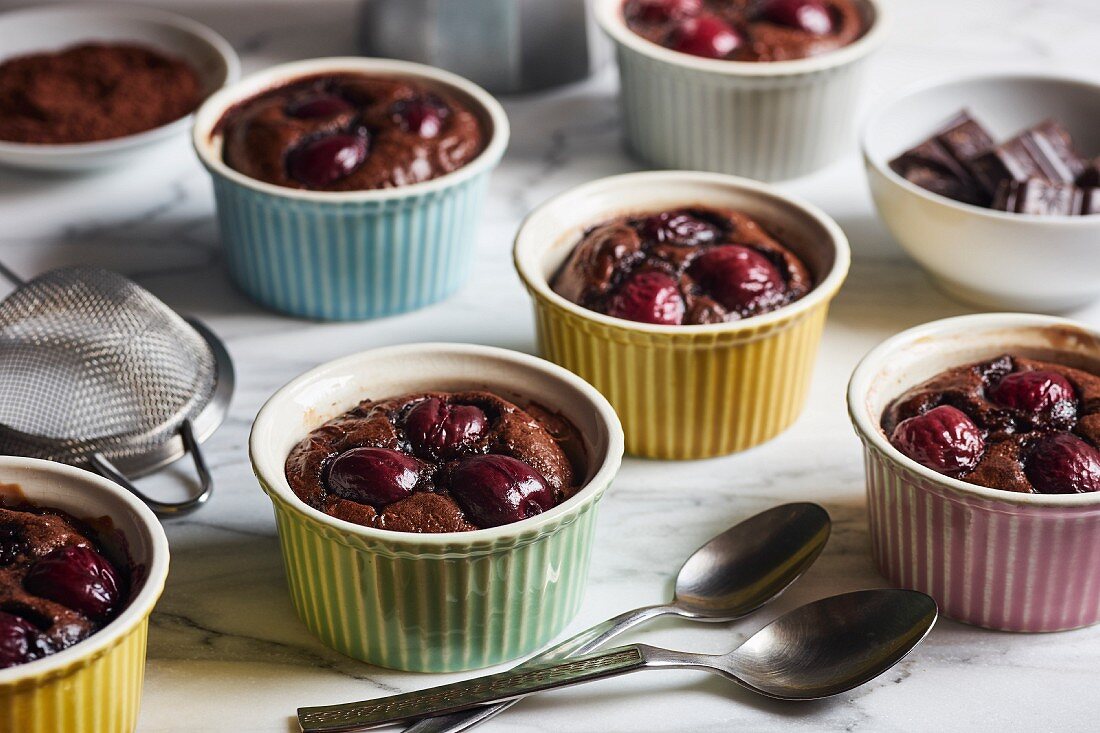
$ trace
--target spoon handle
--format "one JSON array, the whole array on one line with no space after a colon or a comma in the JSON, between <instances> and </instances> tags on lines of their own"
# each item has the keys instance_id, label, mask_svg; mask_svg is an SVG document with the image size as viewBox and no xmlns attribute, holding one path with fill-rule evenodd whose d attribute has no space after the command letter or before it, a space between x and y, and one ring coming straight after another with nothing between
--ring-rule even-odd
<instances>
[{"instance_id":1,"label":"spoon handle","mask_svg":"<svg viewBox=\"0 0 1100 733\"><path fill-rule=\"evenodd\" d=\"M518 698L532 693L565 687L628 673L652 666L667 667L680 665L670 664L670 653L643 645L630 645L595 654L575 658L561 663L540 665L525 669L517 669L429 689L387 697L341 705L299 708L298 719L304 733L338 733L390 724L413 718L449 713L480 705ZM650 660L648 652L655 652L658 659Z\"/></svg>"}]
</instances>

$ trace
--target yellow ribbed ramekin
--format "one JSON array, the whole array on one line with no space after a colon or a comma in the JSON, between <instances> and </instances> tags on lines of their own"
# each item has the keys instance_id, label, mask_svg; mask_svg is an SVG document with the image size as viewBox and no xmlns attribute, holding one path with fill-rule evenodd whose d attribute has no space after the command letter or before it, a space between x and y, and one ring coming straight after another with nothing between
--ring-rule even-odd
<instances>
[{"instance_id":1,"label":"yellow ribbed ramekin","mask_svg":"<svg viewBox=\"0 0 1100 733\"><path fill-rule=\"evenodd\" d=\"M622 420L628 453L659 459L695 459L738 452L773 438L795 422L804 405L829 304L846 277L851 257L846 237L834 221L818 209L758 182L717 174L669 171L628 174L598 180L563 193L534 210L519 229L514 250L516 269L533 297L540 354L584 378L606 396ZM588 227L620 215L696 205L741 210L754 217L802 258L814 275L815 287L805 298L771 313L731 323L672 327L631 322L587 310L553 292L548 282Z\"/></svg>"},{"instance_id":2,"label":"yellow ribbed ramekin","mask_svg":"<svg viewBox=\"0 0 1100 733\"><path fill-rule=\"evenodd\" d=\"M129 733L136 728L145 665L148 619L163 589L168 570L168 543L158 520L146 506L116 484L84 470L37 459L0 457L0 479L5 497L13 494L38 506L58 509L87 520L103 534L108 548L127 552L133 590L129 604L117 618L91 637L63 651L33 662L0 670L0 733Z\"/></svg>"}]
</instances>

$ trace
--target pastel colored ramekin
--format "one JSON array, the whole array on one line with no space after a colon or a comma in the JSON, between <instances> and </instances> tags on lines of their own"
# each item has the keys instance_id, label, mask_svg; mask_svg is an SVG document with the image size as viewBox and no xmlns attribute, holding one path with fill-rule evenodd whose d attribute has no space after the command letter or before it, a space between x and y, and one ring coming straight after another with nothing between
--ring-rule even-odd
<instances>
[{"instance_id":1,"label":"pastel colored ramekin","mask_svg":"<svg viewBox=\"0 0 1100 733\"><path fill-rule=\"evenodd\" d=\"M671 50L642 38L627 27L623 15L624 0L596 0L596 19L616 47L620 77L620 100L627 144L642 160L655 167L712 171L771 181L793 178L820 169L850 149L855 139L855 122L867 58L885 40L886 26L883 4L878 0L857 0L870 26L861 38L844 48L812 58L778 62L738 62L703 58Z\"/></svg>"},{"instance_id":2,"label":"pastel colored ramekin","mask_svg":"<svg viewBox=\"0 0 1100 733\"><path fill-rule=\"evenodd\" d=\"M295 316L331 320L371 319L407 312L445 299L464 283L472 267L478 222L491 171L501 160L510 132L504 109L485 91L456 75L410 62L349 57L312 60L280 65L252 75L211 97L198 111L193 132L194 148L212 177L223 246L233 281L251 298L266 307ZM477 158L454 172L423 183L389 189L343 192L303 191L256 181L228 167L222 160L222 136L217 126L227 109L265 90L310 75L353 73L412 78L427 85L445 88L466 102L480 115L488 132L488 146Z\"/></svg>"},{"instance_id":3,"label":"pastel colored ramekin","mask_svg":"<svg viewBox=\"0 0 1100 733\"><path fill-rule=\"evenodd\" d=\"M837 224L817 208L786 195L765 184L717 174L673 171L630 174L602 179L577 187L544 203L527 217L517 234L514 255L517 270L533 299L541 355L583 377L608 398L623 422L628 453L659 459L693 459L727 454L754 446L779 434L793 423L804 407L828 306L846 277L850 259L848 241ZM620 215L696 205L735 209L752 215L800 256L814 275L816 286L805 298L771 313L731 323L672 327L636 323L596 313L569 301L551 290L548 282L588 227Z\"/></svg>"},{"instance_id":4,"label":"pastel colored ramekin","mask_svg":"<svg viewBox=\"0 0 1100 733\"><path fill-rule=\"evenodd\" d=\"M565 370L534 357L498 348L451 344L417 344L368 351L324 364L295 379L272 397L256 417L250 440L251 460L261 486L273 502L292 601L306 627L329 647L367 663L409 671L440 672L479 668L514 659L539 648L559 633L578 611L586 584L598 503L619 468L623 450L622 428L610 405L592 387ZM521 404L531 401L555 410L577 427L584 441L588 481L574 497L541 515L512 524L465 533L421 534L374 529L336 519L305 504L290 489L283 467L291 448L314 428L369 397L380 398L413 391L484 389Z\"/></svg>"},{"instance_id":5,"label":"pastel colored ramekin","mask_svg":"<svg viewBox=\"0 0 1100 733\"><path fill-rule=\"evenodd\" d=\"M891 583L930 594L949 618L980 626L1008 631L1043 632L1083 627L1100 621L1100 493L1069 495L1024 494L981 487L934 472L894 449L880 427L880 418L888 403L907 389L948 368L1008 353L1054 361L1100 373L1100 332L1071 321L1036 315L1002 313L959 317L928 323L898 334L871 351L856 368L848 389L848 407L855 429L864 446L869 519L873 555L878 568Z\"/></svg>"},{"instance_id":6,"label":"pastel colored ramekin","mask_svg":"<svg viewBox=\"0 0 1100 733\"><path fill-rule=\"evenodd\" d=\"M31 663L0 670L0 733L131 733L136 727L144 674L148 620L164 586L169 564L168 541L158 520L144 504L113 482L81 469L38 459L0 457L0 493L15 499L23 498L39 506L59 509L91 522L94 527L112 535L103 538L109 549L124 553L133 570L131 600L123 612L102 630L70 648Z\"/></svg>"}]
</instances>

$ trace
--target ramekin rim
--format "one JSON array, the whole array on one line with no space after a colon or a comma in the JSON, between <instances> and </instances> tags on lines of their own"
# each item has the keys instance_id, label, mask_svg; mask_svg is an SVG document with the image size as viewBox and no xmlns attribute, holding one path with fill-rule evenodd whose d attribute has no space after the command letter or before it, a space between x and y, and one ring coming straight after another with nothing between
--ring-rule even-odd
<instances>
[{"instance_id":1,"label":"ramekin rim","mask_svg":"<svg viewBox=\"0 0 1100 733\"><path fill-rule=\"evenodd\" d=\"M637 35L626 25L621 12L625 0L595 0L594 14L600 27L615 42L645 56L675 66L693 71L730 77L757 78L772 78L819 72L843 66L859 60L878 48L885 40L891 21L891 15L881 0L861 0L872 10L874 17L870 26L862 36L846 46L817 56L794 60L767 62L744 62L704 58L666 48Z\"/></svg>"},{"instance_id":2,"label":"ramekin rim","mask_svg":"<svg viewBox=\"0 0 1100 733\"><path fill-rule=\"evenodd\" d=\"M99 657L113 647L151 613L163 591L169 568L169 544L161 523L149 508L134 495L108 479L80 468L45 460L10 456L0 456L0 472L9 468L29 468L49 474L59 474L97 486L99 490L109 493L122 500L133 513L146 531L151 547L151 557L142 588L130 601L122 613L97 632L68 648L34 661L0 670L0 688L66 672L70 668Z\"/></svg>"},{"instance_id":3,"label":"ramekin rim","mask_svg":"<svg viewBox=\"0 0 1100 733\"><path fill-rule=\"evenodd\" d=\"M226 68L225 78L220 86L205 99L210 98L239 79L241 70L240 58L229 42L212 28L189 17L159 8L128 4L65 4L22 7L0 14L0 22L17 16L78 14L85 15L123 15L129 18L138 18L166 25L189 34L207 45L220 57ZM0 140L0 154L32 154L42 157L59 158L77 154L109 154L134 148L169 137L190 127L194 121L201 106L184 116L149 130L106 140L77 143L52 144L23 143Z\"/></svg>"},{"instance_id":4,"label":"ramekin rim","mask_svg":"<svg viewBox=\"0 0 1100 733\"><path fill-rule=\"evenodd\" d=\"M891 444L879 426L876 417L869 415L865 402L866 395L883 362L901 347L916 341L970 328L994 326L1014 327L1033 326L1063 327L1085 332L1100 338L1100 332L1070 319L1036 314L999 312L964 315L927 322L902 331L881 342L864 356L854 369L847 388L847 405L850 418L859 437L874 446L886 457L910 473L958 493L986 500L1023 506L1066 507L1079 507L1100 505L1100 492L1081 494L1028 494L980 486L933 471L905 455Z\"/></svg>"},{"instance_id":5,"label":"ramekin rim","mask_svg":"<svg viewBox=\"0 0 1100 733\"><path fill-rule=\"evenodd\" d=\"M420 63L382 58L341 56L316 58L279 64L251 74L211 95L196 112L191 134L192 144L200 160L210 173L229 180L238 185L274 197L322 204L373 203L415 198L438 193L475 177L495 167L503 156L510 137L510 125L504 107L487 91L461 76ZM489 119L492 129L488 144L474 159L454 171L424 182L390 188L355 191L317 191L288 188L253 179L229 167L215 152L216 125L233 105L283 83L316 74L341 73L394 73L425 80L453 88L473 100Z\"/></svg>"},{"instance_id":6,"label":"ramekin rim","mask_svg":"<svg viewBox=\"0 0 1100 733\"><path fill-rule=\"evenodd\" d=\"M902 177L890 168L888 160L880 161L870 152L870 139L873 131L887 112L905 99L940 87L991 80L1006 82L1018 80L1066 82L1089 88L1100 96L1100 82L1081 74L1021 71L981 72L962 75L942 75L908 85L893 93L871 110L862 124L860 135L860 150L865 166L893 185L932 204L967 215L999 222L1064 228L1097 226L1100 222L1100 214L1080 216L1045 216L1002 211L960 202L931 192Z\"/></svg>"},{"instance_id":7,"label":"ramekin rim","mask_svg":"<svg viewBox=\"0 0 1100 733\"><path fill-rule=\"evenodd\" d=\"M828 302L839 290L847 276L851 257L848 240L840 226L823 210L803 199L783 192L775 186L750 179L725 174L680 170L663 170L620 174L596 179L566 190L540 203L524 217L515 236L513 248L513 262L518 274L526 286L548 301L580 318L598 323L606 327L652 335L683 336L751 333L767 327L789 322L823 302ZM530 252L525 250L524 234L530 236L529 222L546 208L570 197L580 197L608 187L629 185L634 181L657 183L694 182L715 184L740 191L781 200L795 207L815 221L828 233L834 256L834 262L827 275L804 297L768 313L727 323L672 326L640 323L612 317L584 308L553 291L546 276L540 272Z\"/></svg>"},{"instance_id":8,"label":"ramekin rim","mask_svg":"<svg viewBox=\"0 0 1100 733\"><path fill-rule=\"evenodd\" d=\"M366 350L325 362L299 375L281 387L267 399L254 420L249 439L249 459L262 484L293 510L320 524L343 534L400 546L438 547L524 539L523 535L549 528L579 509L598 500L611 484L620 467L625 448L625 439L619 419L607 399L584 380L560 366L531 355L493 346L440 342L428 342L395 345ZM258 444L257 435L265 421L273 420L274 405L329 371L353 367L366 357L409 356L442 351L458 354L489 356L548 374L567 383L583 395L593 407L608 433L607 453L598 468L573 497L543 513L514 523L467 532L429 533L413 533L371 528L333 517L306 504L290 488L283 469L287 456L272 456L266 462L261 454L265 447Z\"/></svg>"}]
</instances>

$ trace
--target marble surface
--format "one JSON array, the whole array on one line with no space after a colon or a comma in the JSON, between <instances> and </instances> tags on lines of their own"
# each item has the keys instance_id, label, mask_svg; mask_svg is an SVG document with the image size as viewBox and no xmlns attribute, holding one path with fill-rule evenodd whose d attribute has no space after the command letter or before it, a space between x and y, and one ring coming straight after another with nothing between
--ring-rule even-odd
<instances>
[{"instance_id":1,"label":"marble surface","mask_svg":"<svg viewBox=\"0 0 1100 733\"><path fill-rule=\"evenodd\" d=\"M552 194L598 176L639 169L620 149L613 69L606 68L589 82L549 93L505 100L514 130L513 143L493 182L472 282L446 304L374 323L320 324L278 317L257 308L234 290L223 271L208 180L183 140L130 169L77 178L0 172L0 261L26 276L65 263L91 263L119 269L181 311L202 317L224 338L236 362L239 385L228 420L206 445L218 491L202 513L166 524L173 552L171 577L150 626L148 676L139 730L151 733L194 731L279 732L297 730L291 718L296 705L330 703L449 681L460 675L420 676L370 668L329 651L309 636L294 614L285 588L271 508L253 480L245 452L252 415L276 388L316 363L370 347L414 341L457 340L534 351L532 317L509 258L510 242L522 214ZM723 651L782 611L827 594L882 585L869 557L859 446L844 412L844 387L854 363L882 338L917 323L971 311L935 291L876 221L854 146L836 166L782 187L810 199L838 219L853 241L855 264L830 316L808 407L794 429L762 447L734 457L682 464L628 460L602 507L590 584L575 630L636 605L658 602L670 592L670 577L691 550L717 532L758 510L789 500L815 500L827 507L834 520L833 538L817 565L776 604L731 627L660 621L630 638L696 651ZM1100 664L1100 628L1035 637L988 632L943 620L918 652L885 677L830 702L785 706L750 697L718 679L694 672L654 672L529 699L485 729L503 731L938 730L1094 730L1095 670ZM933 76L1003 68L1095 73L1100 66L1100 5L1093 0L897 0L894 36L874 66L869 103L900 85ZM347 0L158 0L216 27L236 45L249 72L283 60L354 52L354 3ZM171 480L147 480L150 490L174 496ZM1100 306L1073 315L1100 325Z\"/></svg>"}]
</instances>

